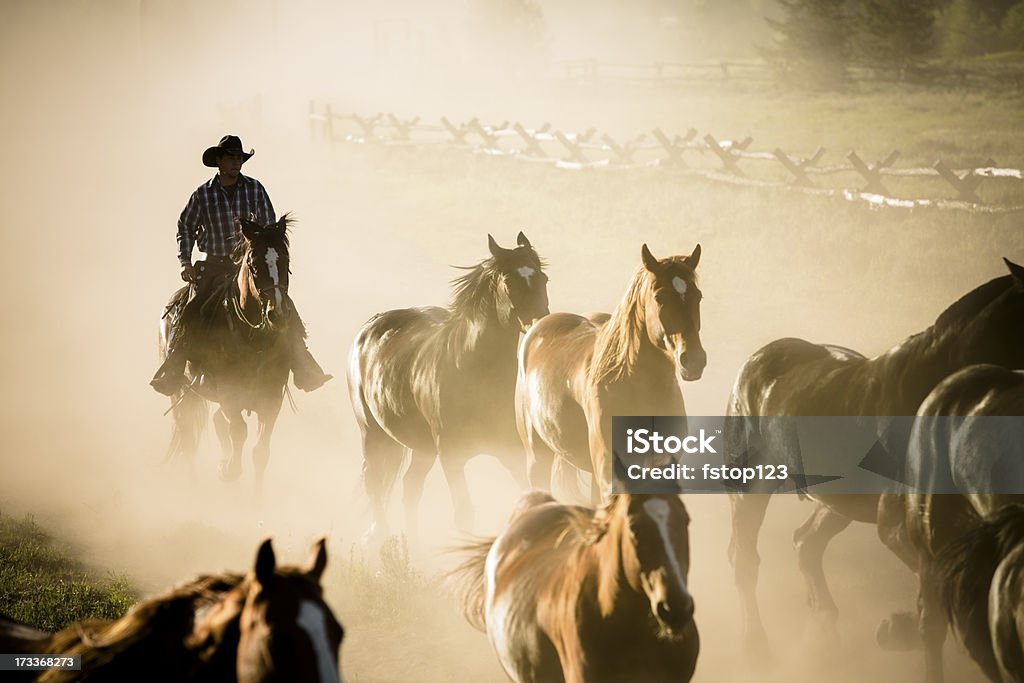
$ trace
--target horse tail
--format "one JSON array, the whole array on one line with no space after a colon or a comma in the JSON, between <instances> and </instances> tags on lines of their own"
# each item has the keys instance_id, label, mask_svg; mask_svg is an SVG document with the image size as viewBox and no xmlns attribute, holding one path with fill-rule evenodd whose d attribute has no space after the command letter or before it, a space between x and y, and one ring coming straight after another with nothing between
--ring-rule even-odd
<instances>
[{"instance_id":1,"label":"horse tail","mask_svg":"<svg viewBox=\"0 0 1024 683\"><path fill-rule=\"evenodd\" d=\"M990 592L998 582L994 581L997 571L1006 558L1019 555L1018 549L1024 545L1024 504L1011 504L999 510L973 530L965 534L942 549L926 571L925 579L934 587L952 625L973 659L987 672L997 671L990 627L989 602Z\"/></svg>"},{"instance_id":2,"label":"horse tail","mask_svg":"<svg viewBox=\"0 0 1024 683\"><path fill-rule=\"evenodd\" d=\"M992 581L989 596L989 623L995 659L1004 680L1011 681L1024 672L1024 544L1018 546L1000 562Z\"/></svg>"},{"instance_id":3,"label":"horse tail","mask_svg":"<svg viewBox=\"0 0 1024 683\"><path fill-rule=\"evenodd\" d=\"M180 397L171 397L175 402L171 409L173 420L171 439L164 457L164 462L183 456L187 459L191 460L198 448L198 444L207 423L209 411L206 400L188 387Z\"/></svg>"},{"instance_id":4,"label":"horse tail","mask_svg":"<svg viewBox=\"0 0 1024 683\"><path fill-rule=\"evenodd\" d=\"M472 626L482 632L486 632L486 599L487 591L486 566L489 553L496 539L490 538L468 543L454 550L454 552L469 555L459 566L446 574L446 580L457 594L465 618Z\"/></svg>"}]
</instances>

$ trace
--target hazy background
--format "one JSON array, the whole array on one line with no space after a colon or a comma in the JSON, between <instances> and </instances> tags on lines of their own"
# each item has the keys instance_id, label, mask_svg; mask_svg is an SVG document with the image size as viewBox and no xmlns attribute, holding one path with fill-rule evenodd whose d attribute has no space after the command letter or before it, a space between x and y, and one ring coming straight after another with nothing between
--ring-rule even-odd
<instances>
[{"instance_id":1,"label":"hazy background","mask_svg":"<svg viewBox=\"0 0 1024 683\"><path fill-rule=\"evenodd\" d=\"M631 135L661 126L678 133L691 126L809 153L819 144L881 156L898 146L911 161L974 164L993 154L1004 164L1021 166L1020 91L972 92L926 88L871 91L839 81L789 85L657 87L565 81L559 59L584 59L645 64L660 60L758 59L785 34L763 20L791 16L772 2L693 3L545 2L295 2L15 1L0 3L0 177L5 290L0 331L0 511L30 514L69 538L100 569L129 573L145 591L157 591L198 571L248 567L259 539L272 534L284 560L301 561L313 536L330 535L329 598L350 633L342 652L348 678L359 681L503 680L486 639L466 626L432 579L454 561L439 551L458 542L443 476L433 471L422 506L424 539L414 551L409 590L378 574L391 616L371 610L374 583L352 589L348 568L377 560L358 540L370 519L358 479L361 456L343 379L347 348L359 326L377 310L447 302L451 265L473 264L486 256L487 232L509 247L521 228L549 263L551 310L611 310L622 294L645 240L657 256L685 252L702 242L703 336L710 360L703 380L686 387L689 413L720 415L738 366L760 345L783 335L833 342L876 354L926 326L957 296L1004 271L1000 256L1024 259L1020 215L875 211L835 200L681 180L658 172L580 173L451 151L327 144L309 136L308 101L332 102L337 111L554 123L565 130L598 129ZM174 222L192 190L213 173L199 162L202 151L230 131L257 152L243 170L264 182L278 211L295 211L292 294L309 326L311 349L336 379L319 392L296 395L298 414L285 410L275 432L264 507L253 504L249 474L234 488L216 482L217 448L208 433L192 480L183 469L159 465L170 429L166 400L146 385L156 366L156 323L165 301L178 284ZM772 504L762 539L762 603L770 636L782 653L777 680L901 681L920 672L918 657L879 652L872 637L879 618L913 603L913 582L866 528L853 528L835 541L825 561L842 613L843 648L818 654L790 544L791 532L811 508L783 498ZM765 670L738 662L738 610L725 553L729 524L726 499L691 498L693 587L704 645L696 680L768 680ZM517 492L505 472L486 456L468 468L480 533L496 534ZM957 56L938 38L914 60L926 65ZM985 25L1019 46L1002 27L1022 5L1008 2ZM953 653L951 680L978 677L972 665ZM934 5L939 28L952 11L970 3Z\"/></svg>"}]
</instances>

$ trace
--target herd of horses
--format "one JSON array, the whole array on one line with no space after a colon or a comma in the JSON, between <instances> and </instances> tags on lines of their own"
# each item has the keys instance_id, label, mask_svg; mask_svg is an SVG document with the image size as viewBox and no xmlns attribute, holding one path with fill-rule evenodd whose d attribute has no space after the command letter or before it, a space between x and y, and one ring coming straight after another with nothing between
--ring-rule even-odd
<instances>
[{"instance_id":1,"label":"herd of horses","mask_svg":"<svg viewBox=\"0 0 1024 683\"><path fill-rule=\"evenodd\" d=\"M348 360L348 389L361 435L364 485L373 509L373 534L386 535L390 493L401 477L408 534L413 534L425 477L438 459L449 485L458 528L471 531L473 514L464 467L478 453L497 457L525 491L500 535L463 547L465 561L451 573L469 621L486 633L507 676L518 683L690 680L697 664L699 639L688 582L690 517L680 496L611 494L611 418L615 415L685 416L683 383L700 379L708 359L700 337L699 244L690 254L658 258L645 246L619 306L610 313L550 314L544 261L521 232L514 248L504 248L488 235L489 257L456 279L450 306L391 310L370 318L357 335ZM873 359L843 347L782 338L756 351L740 370L724 411L731 416L916 416L913 429L878 434L905 485L882 495L824 495L800 488L815 508L793 538L812 610L827 630L834 629L838 614L821 562L829 541L856 520L877 525L879 538L919 577L916 610L895 613L880 625L877 636L883 648L925 650L925 680L943 681L942 646L950 623L989 680L1024 683L1024 432L1018 420L998 436L967 421L935 421L932 416L1024 416L1024 268L1006 260L1007 274L976 287L946 309L933 325ZM179 635L161 644L199 680L216 680L231 665L238 680L270 680L266 670L311 672L309 680L335 680L341 629L320 599L319 578L326 558L321 544L309 570L278 570L266 544L250 576L209 577L139 606L121 621L38 637L39 647L87 652L99 668L120 659L102 643L132 632L151 613L165 613ZM230 364L221 365L214 395L192 384L173 400L172 455L192 455L207 414L206 400L220 402L215 421L224 451L222 475L233 479L240 473L245 409L258 413L260 436L254 457L258 478L267 465L270 433L286 392L287 368L281 371L280 328L272 319L259 250L276 249L279 271L288 269L287 229L285 223L244 226L238 275L222 302ZM762 661L771 647L758 607L758 536L773 488L729 493L733 517L729 554L741 602L742 641L748 653ZM724 433L726 456L735 462L757 438L764 463L788 464L796 457L796 435L781 429L752 435L754 419ZM591 473L589 504L561 503L547 492L576 485L578 471ZM277 619L290 624L292 636L278 636ZM937 478L956 493L935 494ZM26 633L11 624L1 634ZM129 635L128 651L143 640ZM278 606L276 592L291 594Z\"/></svg>"}]
</instances>

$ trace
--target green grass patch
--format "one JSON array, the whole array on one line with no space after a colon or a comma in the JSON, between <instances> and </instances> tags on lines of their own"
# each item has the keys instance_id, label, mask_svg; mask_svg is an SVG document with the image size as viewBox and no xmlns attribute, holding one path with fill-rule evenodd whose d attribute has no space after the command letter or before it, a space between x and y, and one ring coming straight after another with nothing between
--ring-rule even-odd
<instances>
[{"instance_id":1,"label":"green grass patch","mask_svg":"<svg viewBox=\"0 0 1024 683\"><path fill-rule=\"evenodd\" d=\"M347 619L355 615L357 621L396 623L414 619L421 613L423 597L432 593L428 590L435 582L413 568L405 536L391 536L381 545L377 562L368 561L365 555L353 545L347 558L343 559L326 577L325 586L329 589L338 589Z\"/></svg>"},{"instance_id":2,"label":"green grass patch","mask_svg":"<svg viewBox=\"0 0 1024 683\"><path fill-rule=\"evenodd\" d=\"M20 518L0 514L0 612L34 627L51 631L59 630L74 622L89 618L113 619L122 616L137 601L137 593L127 576L110 574L104 577L75 559L71 547L55 538L35 522L31 515Z\"/></svg>"}]
</instances>

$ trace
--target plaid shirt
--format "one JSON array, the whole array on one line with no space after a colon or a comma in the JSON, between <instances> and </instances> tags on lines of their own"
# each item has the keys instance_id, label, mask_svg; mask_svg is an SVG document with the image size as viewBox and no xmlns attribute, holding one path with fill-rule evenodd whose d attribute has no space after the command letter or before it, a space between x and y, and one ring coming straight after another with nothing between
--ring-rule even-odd
<instances>
[{"instance_id":1,"label":"plaid shirt","mask_svg":"<svg viewBox=\"0 0 1024 683\"><path fill-rule=\"evenodd\" d=\"M230 256L237 240L238 228L234 221L236 217L246 217L253 213L257 221L264 224L272 223L276 220L273 206L266 191L259 181L240 174L236 186L233 197L222 187L216 175L193 192L178 221L177 228L177 237L179 260L182 265L191 265L193 246L209 256Z\"/></svg>"}]
</instances>

